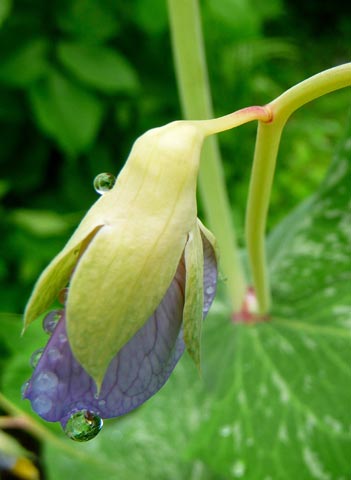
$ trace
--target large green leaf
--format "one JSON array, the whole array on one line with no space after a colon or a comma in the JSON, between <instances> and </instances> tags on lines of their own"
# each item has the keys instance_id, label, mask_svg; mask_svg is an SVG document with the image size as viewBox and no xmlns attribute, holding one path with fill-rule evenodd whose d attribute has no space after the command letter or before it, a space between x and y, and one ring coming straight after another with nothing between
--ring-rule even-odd
<instances>
[{"instance_id":1,"label":"large green leaf","mask_svg":"<svg viewBox=\"0 0 351 480\"><path fill-rule=\"evenodd\" d=\"M29 92L30 101L39 126L59 144L63 150L71 154L78 154L87 150L92 144L96 136L102 118L103 110L103 105L96 96L79 86L55 70L50 70L46 78L32 86Z\"/></svg>"},{"instance_id":2,"label":"large green leaf","mask_svg":"<svg viewBox=\"0 0 351 480\"><path fill-rule=\"evenodd\" d=\"M274 308L269 322L252 325L239 324L231 325L225 320L214 326L203 347L207 355L207 378L214 386L218 400L213 402L209 417L193 440L192 453L202 459L215 474L250 479L300 478L325 480L350 478L351 418L350 317L350 288L351 282L349 238L351 221L348 209L351 150L351 139L349 134L320 191L285 219L272 236L269 243L271 274L274 297ZM216 445L209 455L209 443Z\"/></svg>"},{"instance_id":3,"label":"large green leaf","mask_svg":"<svg viewBox=\"0 0 351 480\"><path fill-rule=\"evenodd\" d=\"M68 2L64 2L58 12L58 23L60 28L71 36L81 38L91 43L104 41L116 35L120 29L120 18L116 13L117 8L116 7L116 2L89 0L72 0Z\"/></svg>"},{"instance_id":4,"label":"large green leaf","mask_svg":"<svg viewBox=\"0 0 351 480\"><path fill-rule=\"evenodd\" d=\"M132 67L126 59L116 51L105 46L74 42L61 42L58 46L58 56L63 65L71 71L76 77L89 85L106 92L135 91L138 85L137 75Z\"/></svg>"},{"instance_id":5,"label":"large green leaf","mask_svg":"<svg viewBox=\"0 0 351 480\"><path fill-rule=\"evenodd\" d=\"M47 70L47 58L48 44L43 38L34 38L14 51L9 53L5 59L1 61L0 76L0 81L14 87L26 87L44 75Z\"/></svg>"},{"instance_id":6,"label":"large green leaf","mask_svg":"<svg viewBox=\"0 0 351 480\"><path fill-rule=\"evenodd\" d=\"M12 6L12 0L2 0L0 3L0 27L1 27L3 23L7 18L10 14Z\"/></svg>"}]
</instances>

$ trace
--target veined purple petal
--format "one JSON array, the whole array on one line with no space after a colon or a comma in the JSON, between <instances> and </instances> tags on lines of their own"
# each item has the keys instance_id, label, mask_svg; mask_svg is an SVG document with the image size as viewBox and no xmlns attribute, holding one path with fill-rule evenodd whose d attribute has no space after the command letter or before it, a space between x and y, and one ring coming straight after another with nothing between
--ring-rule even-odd
<instances>
[{"instance_id":1,"label":"veined purple petal","mask_svg":"<svg viewBox=\"0 0 351 480\"><path fill-rule=\"evenodd\" d=\"M108 418L120 416L139 406L159 390L169 377L184 350L181 328L184 300L185 266L181 260L175 276L160 305L146 323L112 360L105 376L99 396L97 396L94 382L73 356L68 342L64 317L60 320L41 357L24 393L24 397L31 401L33 409L47 421L60 421L63 427L72 413L85 409L103 418Z\"/></svg>"},{"instance_id":2,"label":"veined purple petal","mask_svg":"<svg viewBox=\"0 0 351 480\"><path fill-rule=\"evenodd\" d=\"M215 252L211 244L204 235L202 231L201 232L202 240L203 244L204 266L204 295L203 314L203 318L205 318L211 306L214 299L216 293L218 272L217 263Z\"/></svg>"}]
</instances>

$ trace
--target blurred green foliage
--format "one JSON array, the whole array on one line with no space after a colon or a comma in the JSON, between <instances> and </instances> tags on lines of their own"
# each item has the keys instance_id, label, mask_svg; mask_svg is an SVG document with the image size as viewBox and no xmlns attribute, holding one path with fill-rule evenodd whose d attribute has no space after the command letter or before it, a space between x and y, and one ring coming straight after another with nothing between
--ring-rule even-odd
<instances>
[{"instance_id":1,"label":"blurred green foliage","mask_svg":"<svg viewBox=\"0 0 351 480\"><path fill-rule=\"evenodd\" d=\"M123 164L134 140L147 129L167 123L181 116L174 75L167 17L166 0L50 0L0 0L0 119L1 137L0 162L0 311L21 313L35 280L42 269L60 249L86 210L96 198L92 185L93 177L103 171L117 173ZM201 0L204 33L215 114L219 116L249 105L266 103L294 84L319 71L350 60L351 30L351 5L341 0L329 2L298 0ZM295 114L287 126L281 146L270 214L270 228L284 217L291 208L316 189L327 168L335 146L342 134L350 108L350 92L342 91L318 100ZM220 135L225 172L235 221L241 242L246 198L255 137L255 124L250 124ZM2 355L7 349L0 343ZM27 357L31 346L22 353Z\"/></svg>"},{"instance_id":2,"label":"blurred green foliage","mask_svg":"<svg viewBox=\"0 0 351 480\"><path fill-rule=\"evenodd\" d=\"M94 176L101 171L118 172L130 150L132 143L143 131L179 118L180 114L173 69L165 0L136 0L132 2L105 0L67 0L47 2L43 0L1 0L0 5L0 123L1 127L0 176L0 280L3 286L0 292L1 309L20 312L37 275L62 244L83 213L96 197L91 185ZM295 83L318 71L348 60L351 17L345 14L351 8L334 1L333 8L312 1L298 9L293 0L262 2L256 0L203 0L201 4L215 114L220 115L251 104L264 104ZM283 140L272 204L270 222L271 226L318 184L326 168L332 148L340 134L346 117L346 93L342 92L314 104L294 117ZM254 144L255 124L220 136L226 175L236 223L241 238L248 180Z\"/></svg>"}]
</instances>

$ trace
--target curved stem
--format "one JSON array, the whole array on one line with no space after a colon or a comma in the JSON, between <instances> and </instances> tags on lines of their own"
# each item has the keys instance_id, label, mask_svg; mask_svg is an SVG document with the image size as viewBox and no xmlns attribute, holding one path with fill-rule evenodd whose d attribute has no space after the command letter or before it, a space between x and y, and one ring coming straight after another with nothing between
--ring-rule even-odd
<instances>
[{"instance_id":1,"label":"curved stem","mask_svg":"<svg viewBox=\"0 0 351 480\"><path fill-rule=\"evenodd\" d=\"M210 135L234 128L254 120L260 120L265 123L271 122L273 115L271 109L267 106L251 106L239 110L227 115L209 120L199 120L191 122L200 126L205 135Z\"/></svg>"},{"instance_id":2,"label":"curved stem","mask_svg":"<svg viewBox=\"0 0 351 480\"><path fill-rule=\"evenodd\" d=\"M186 119L207 119L213 117L209 84L203 43L198 0L168 0L168 8L175 67L183 114ZM202 158L199 175L199 188L204 209L209 225L217 239L221 255L221 268L226 279L226 284L233 311L238 311L241 307L246 289L246 282L238 248L232 218L232 214L228 198L218 146L216 138L210 136L205 142L202 152ZM222 131L221 127L214 131Z\"/></svg>"},{"instance_id":3,"label":"curved stem","mask_svg":"<svg viewBox=\"0 0 351 480\"><path fill-rule=\"evenodd\" d=\"M249 259L253 282L258 302L260 314L265 314L270 310L271 299L265 250L265 234L268 209L278 150L282 131L290 115L304 104L318 97L341 88L351 86L351 62L322 72L294 86L267 105L273 113L273 120L269 123L259 122L253 166L250 182L246 219L246 237Z\"/></svg>"},{"instance_id":4,"label":"curved stem","mask_svg":"<svg viewBox=\"0 0 351 480\"><path fill-rule=\"evenodd\" d=\"M319 97L339 89L346 87L351 86L351 62L321 72L292 87L274 100L269 104L274 114L274 118L281 117L287 120L292 113L305 104Z\"/></svg>"},{"instance_id":5,"label":"curved stem","mask_svg":"<svg viewBox=\"0 0 351 480\"><path fill-rule=\"evenodd\" d=\"M281 135L285 122L275 119L273 123L269 124L259 123L257 134L255 151L249 189L245 226L246 241L251 273L259 310L259 314L265 314L270 310L271 302L271 298L265 248L265 233L269 202L272 186L277 156Z\"/></svg>"}]
</instances>

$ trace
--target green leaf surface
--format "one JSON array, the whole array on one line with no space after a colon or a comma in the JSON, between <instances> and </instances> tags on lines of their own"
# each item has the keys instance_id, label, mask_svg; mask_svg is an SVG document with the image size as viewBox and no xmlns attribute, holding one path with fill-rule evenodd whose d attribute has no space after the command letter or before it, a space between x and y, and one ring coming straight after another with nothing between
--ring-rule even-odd
<instances>
[{"instance_id":1,"label":"green leaf surface","mask_svg":"<svg viewBox=\"0 0 351 480\"><path fill-rule=\"evenodd\" d=\"M193 438L192 454L202 459L214 473L236 478L257 479L295 478L329 480L350 478L351 418L350 317L350 286L351 282L349 238L351 221L348 208L351 149L350 134L319 192L288 216L271 237L269 246L274 305L271 321L253 325L218 323L203 345L203 351L208 352L205 376L219 399L214 402L208 419ZM209 441L217 446L209 455Z\"/></svg>"},{"instance_id":2,"label":"green leaf surface","mask_svg":"<svg viewBox=\"0 0 351 480\"><path fill-rule=\"evenodd\" d=\"M44 75L47 70L47 62L46 58L48 47L47 43L44 39L38 38L28 42L13 52L12 52L1 62L0 73L0 82L2 82L15 87L26 87Z\"/></svg>"},{"instance_id":3,"label":"green leaf surface","mask_svg":"<svg viewBox=\"0 0 351 480\"><path fill-rule=\"evenodd\" d=\"M66 3L65 7L60 10L58 14L58 22L61 29L71 35L75 37L81 38L89 42L100 42L115 36L119 31L119 19L116 13L116 6L115 2L88 0L72 0Z\"/></svg>"},{"instance_id":4,"label":"green leaf surface","mask_svg":"<svg viewBox=\"0 0 351 480\"><path fill-rule=\"evenodd\" d=\"M81 153L87 150L92 144L97 134L102 118L104 107L97 97L88 91L81 88L73 82L55 70L51 70L45 79L33 85L29 92L29 97L31 105L40 127L60 145L63 150L73 155Z\"/></svg>"},{"instance_id":5,"label":"green leaf surface","mask_svg":"<svg viewBox=\"0 0 351 480\"><path fill-rule=\"evenodd\" d=\"M61 42L58 46L58 56L63 65L68 69L80 80L97 89L110 93L125 91L135 91L138 86L137 76L134 70L127 60L120 54L112 49L104 46L73 42Z\"/></svg>"},{"instance_id":6,"label":"green leaf surface","mask_svg":"<svg viewBox=\"0 0 351 480\"><path fill-rule=\"evenodd\" d=\"M38 237L47 237L65 234L67 231L75 226L69 216L64 216L49 210L16 209L10 217L12 223L22 229ZM1 183L0 185L0 198L1 196Z\"/></svg>"},{"instance_id":7,"label":"green leaf surface","mask_svg":"<svg viewBox=\"0 0 351 480\"><path fill-rule=\"evenodd\" d=\"M151 34L159 35L167 29L168 22L167 24L167 8L166 3L162 0L154 0L153 3L152 8L150 8L150 0L137 0L133 2L133 15L136 23L146 32Z\"/></svg>"},{"instance_id":8,"label":"green leaf surface","mask_svg":"<svg viewBox=\"0 0 351 480\"><path fill-rule=\"evenodd\" d=\"M10 14L12 7L12 0L2 0L0 3L0 28L4 22Z\"/></svg>"}]
</instances>

